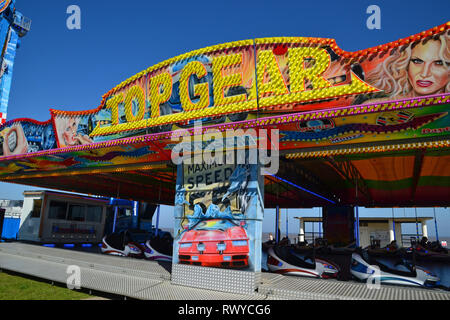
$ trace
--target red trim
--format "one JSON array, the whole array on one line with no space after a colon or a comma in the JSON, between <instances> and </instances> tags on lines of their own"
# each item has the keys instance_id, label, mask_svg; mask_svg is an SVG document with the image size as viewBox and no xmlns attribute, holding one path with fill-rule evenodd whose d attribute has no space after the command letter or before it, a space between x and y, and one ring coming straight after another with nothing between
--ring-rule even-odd
<instances>
[{"instance_id":1,"label":"red trim","mask_svg":"<svg viewBox=\"0 0 450 320\"><path fill-rule=\"evenodd\" d=\"M48 120L52 122L53 131L55 136L55 139L57 143L57 148L61 148L58 135L56 128L55 119L53 113L51 113L51 118L52 119Z\"/></svg>"},{"instance_id":2,"label":"red trim","mask_svg":"<svg viewBox=\"0 0 450 320\"><path fill-rule=\"evenodd\" d=\"M48 124L53 120L51 119L43 122L39 121L29 118L18 118L16 119L10 120L5 122L5 123L0 126L0 129L3 129L3 127L12 125L13 124L17 122L30 122L37 125L46 125Z\"/></svg>"},{"instance_id":3,"label":"red trim","mask_svg":"<svg viewBox=\"0 0 450 320\"><path fill-rule=\"evenodd\" d=\"M297 269L282 269L280 270L276 270L275 272L280 274L284 274L292 272L297 272L309 274L313 275L317 277L321 277L316 273L310 272L305 270Z\"/></svg>"},{"instance_id":4,"label":"red trim","mask_svg":"<svg viewBox=\"0 0 450 320\"><path fill-rule=\"evenodd\" d=\"M113 250L109 250L107 251L102 252L106 254L114 253L118 253L123 256L126 256L121 252Z\"/></svg>"}]
</instances>

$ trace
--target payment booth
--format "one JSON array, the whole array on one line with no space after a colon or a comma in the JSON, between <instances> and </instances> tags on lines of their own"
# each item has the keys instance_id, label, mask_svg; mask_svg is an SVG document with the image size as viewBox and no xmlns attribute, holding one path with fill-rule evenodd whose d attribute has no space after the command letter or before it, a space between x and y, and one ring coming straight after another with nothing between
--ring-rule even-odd
<instances>
[{"instance_id":1,"label":"payment booth","mask_svg":"<svg viewBox=\"0 0 450 320\"><path fill-rule=\"evenodd\" d=\"M100 243L104 233L105 219L109 201L106 199L88 197L47 191L26 191L24 194L24 203L18 236L18 240L23 240L44 243Z\"/></svg>"}]
</instances>

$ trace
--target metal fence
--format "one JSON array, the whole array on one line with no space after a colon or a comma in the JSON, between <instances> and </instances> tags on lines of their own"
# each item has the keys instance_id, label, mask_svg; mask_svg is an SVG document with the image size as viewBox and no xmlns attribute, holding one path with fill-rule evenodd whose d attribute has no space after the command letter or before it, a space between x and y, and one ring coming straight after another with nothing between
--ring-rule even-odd
<instances>
[{"instance_id":1,"label":"metal fence","mask_svg":"<svg viewBox=\"0 0 450 320\"><path fill-rule=\"evenodd\" d=\"M402 234L401 239L402 248L403 247L409 247L416 243L420 242L421 238L422 238L422 234Z\"/></svg>"},{"instance_id":2,"label":"metal fence","mask_svg":"<svg viewBox=\"0 0 450 320\"><path fill-rule=\"evenodd\" d=\"M312 231L314 232L304 232L304 234L298 234L298 236L295 240L295 242L300 242L301 236L304 236L305 241L310 244L315 242L316 239L323 238L323 232L316 232Z\"/></svg>"}]
</instances>

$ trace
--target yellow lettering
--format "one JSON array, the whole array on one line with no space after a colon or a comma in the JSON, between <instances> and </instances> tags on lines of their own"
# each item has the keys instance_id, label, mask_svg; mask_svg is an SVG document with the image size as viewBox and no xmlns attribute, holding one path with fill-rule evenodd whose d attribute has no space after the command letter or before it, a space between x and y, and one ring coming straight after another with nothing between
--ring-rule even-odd
<instances>
[{"instance_id":1,"label":"yellow lettering","mask_svg":"<svg viewBox=\"0 0 450 320\"><path fill-rule=\"evenodd\" d=\"M263 50L258 53L257 73L258 85L258 90L260 97L269 93L277 95L288 94L289 92L287 88L275 57L272 50ZM270 80L266 82L266 73Z\"/></svg>"},{"instance_id":2,"label":"yellow lettering","mask_svg":"<svg viewBox=\"0 0 450 320\"><path fill-rule=\"evenodd\" d=\"M189 111L203 109L208 107L210 103L209 96L209 83L203 83L194 85L194 96L200 96L199 102L193 103L189 95L189 80L191 76L195 74L199 79L207 75L207 71L205 67L201 62L197 61L192 61L185 66L180 76L180 81L179 92L181 104L184 111Z\"/></svg>"},{"instance_id":3,"label":"yellow lettering","mask_svg":"<svg viewBox=\"0 0 450 320\"><path fill-rule=\"evenodd\" d=\"M242 94L226 97L224 95L224 89L227 87L231 87L238 86L243 84L242 73L236 73L229 75L223 76L223 69L233 66L242 64L242 53L237 54L215 57L212 62L212 66L214 86L214 102L215 106L219 106L246 101L246 94Z\"/></svg>"},{"instance_id":4,"label":"yellow lettering","mask_svg":"<svg viewBox=\"0 0 450 320\"><path fill-rule=\"evenodd\" d=\"M127 122L133 122L138 121L143 119L145 114L145 94L142 88L138 86L132 86L128 91L125 98L125 114ZM133 104L133 100L137 100L138 106L138 110L137 115L134 115L132 110Z\"/></svg>"},{"instance_id":5,"label":"yellow lettering","mask_svg":"<svg viewBox=\"0 0 450 320\"><path fill-rule=\"evenodd\" d=\"M312 83L313 90L330 87L332 85L321 76L330 66L330 58L328 53L325 49L319 48L302 47L300 48L292 48L288 49L288 58L290 73L290 89L291 93L306 91L306 81L308 80ZM311 59L307 62L313 63L313 65L308 67L307 68L305 59Z\"/></svg>"},{"instance_id":6,"label":"yellow lettering","mask_svg":"<svg viewBox=\"0 0 450 320\"><path fill-rule=\"evenodd\" d=\"M160 116L160 105L168 101L172 93L172 76L168 73L162 73L151 78L150 91L151 115L152 119Z\"/></svg>"},{"instance_id":7,"label":"yellow lettering","mask_svg":"<svg viewBox=\"0 0 450 320\"><path fill-rule=\"evenodd\" d=\"M242 53L226 54L217 56L212 59L214 105L209 108L211 103L209 92L211 84L206 82L194 84L193 92L196 102L192 101L189 90L189 81L193 75L200 79L207 77L207 68L199 61L193 61L187 64L180 74L180 83L179 90L180 100L184 113L175 113L161 116L160 106L169 100L172 94L173 79L171 74L164 72L150 78L147 96L145 90L135 82L126 93L117 93L106 101L105 109L111 109L111 126L98 126L90 133L91 137L111 134L154 126L216 116L231 113L247 112L259 108L263 110L268 107L323 100L346 96L379 91L357 77L351 70L348 74L349 78L344 84L334 86L323 77L325 72L330 66L330 56L325 49L317 47L294 47L288 49L287 64L289 68L289 80L285 79L280 69L279 61L272 50L258 50L256 59L251 52L250 62ZM236 90L237 94L229 96L228 90L233 87L251 87L248 96L240 90ZM119 106L121 102L125 104L126 123L119 123ZM150 99L151 109L151 115L150 119L145 119L146 105L146 99ZM133 114L133 101L137 101L138 108ZM259 105L257 105L256 94L257 89L259 94ZM290 87L286 86L288 80ZM255 58L257 62L255 67Z\"/></svg>"},{"instance_id":8,"label":"yellow lettering","mask_svg":"<svg viewBox=\"0 0 450 320\"><path fill-rule=\"evenodd\" d=\"M118 110L119 104L123 102L123 95L124 94L120 93L107 100L106 105L106 109L111 109L111 121L112 125L116 125L119 124L119 112Z\"/></svg>"}]
</instances>

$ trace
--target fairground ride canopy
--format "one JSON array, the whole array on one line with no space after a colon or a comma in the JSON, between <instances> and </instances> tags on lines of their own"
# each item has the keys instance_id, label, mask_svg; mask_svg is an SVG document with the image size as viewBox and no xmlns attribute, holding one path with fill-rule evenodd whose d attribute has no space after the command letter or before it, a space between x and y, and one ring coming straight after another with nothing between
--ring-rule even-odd
<instances>
[{"instance_id":1,"label":"fairground ride canopy","mask_svg":"<svg viewBox=\"0 0 450 320\"><path fill-rule=\"evenodd\" d=\"M449 76L450 58L450 22L404 39L357 52L345 52L331 39L292 37L254 39L216 45L184 54L157 64L123 82L105 94L98 108L79 112L50 110L51 118L46 123L28 119L17 119L6 122L1 128L0 181L173 205L175 189L176 168L172 160L172 152L182 137L191 136L207 145L203 134L211 131L239 136L244 132L252 136L257 148L264 139L270 150L279 149L279 172L265 177L265 206L295 208L339 204L355 204L367 206L448 206L450 202L450 92ZM267 139L260 138L261 129L266 129Z\"/></svg>"}]
</instances>

